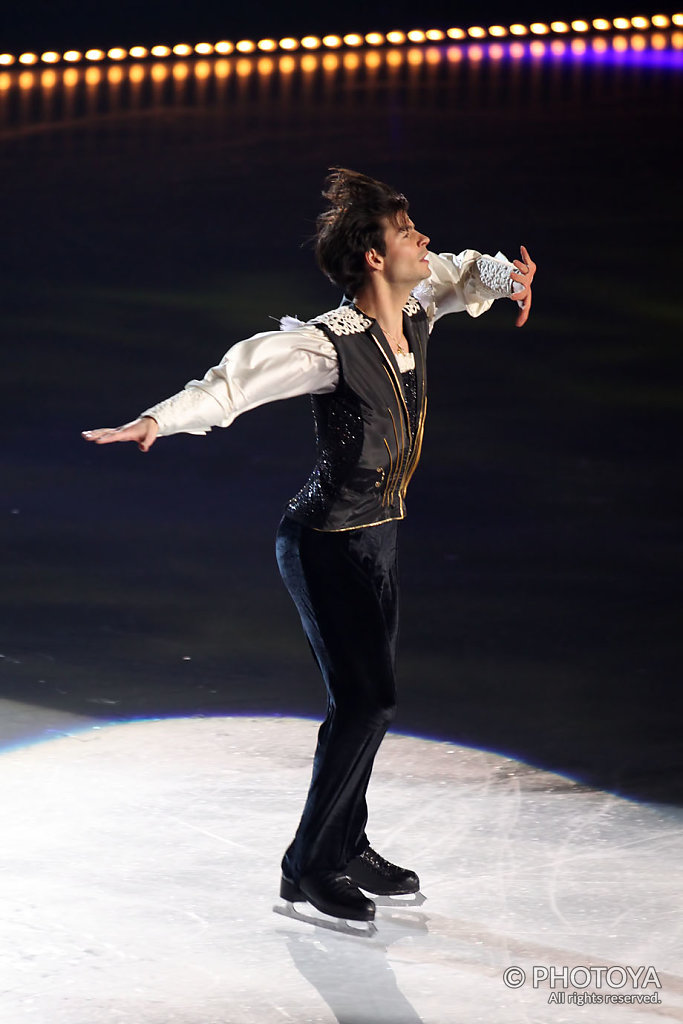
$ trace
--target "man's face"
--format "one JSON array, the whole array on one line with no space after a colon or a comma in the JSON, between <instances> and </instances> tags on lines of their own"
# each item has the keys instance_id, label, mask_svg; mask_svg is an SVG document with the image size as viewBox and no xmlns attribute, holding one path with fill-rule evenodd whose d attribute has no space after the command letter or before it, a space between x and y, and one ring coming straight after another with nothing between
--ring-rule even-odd
<instances>
[{"instance_id":1,"label":"man's face","mask_svg":"<svg viewBox=\"0 0 683 1024\"><path fill-rule=\"evenodd\" d=\"M429 237L419 232L407 214L401 213L396 220L387 220L385 228L385 246L386 252L383 258L383 272L387 281L392 284L413 286L430 276L430 270L427 258L427 249Z\"/></svg>"}]
</instances>

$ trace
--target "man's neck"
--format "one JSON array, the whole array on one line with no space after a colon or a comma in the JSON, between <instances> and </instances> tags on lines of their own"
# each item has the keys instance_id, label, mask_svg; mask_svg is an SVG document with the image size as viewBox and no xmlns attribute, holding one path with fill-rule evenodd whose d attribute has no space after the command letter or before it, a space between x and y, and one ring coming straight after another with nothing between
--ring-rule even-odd
<instances>
[{"instance_id":1,"label":"man's neck","mask_svg":"<svg viewBox=\"0 0 683 1024\"><path fill-rule=\"evenodd\" d=\"M403 324L402 311L410 295L411 288L405 286L399 289L392 289L383 282L378 288L372 281L360 289L355 298L355 305L367 315L377 321L383 329L400 338L403 330Z\"/></svg>"}]
</instances>

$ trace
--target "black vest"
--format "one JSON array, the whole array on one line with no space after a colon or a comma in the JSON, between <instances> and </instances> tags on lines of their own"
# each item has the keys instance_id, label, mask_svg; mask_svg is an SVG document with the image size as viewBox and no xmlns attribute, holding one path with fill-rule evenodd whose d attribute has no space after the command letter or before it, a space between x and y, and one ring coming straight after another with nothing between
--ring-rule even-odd
<instances>
[{"instance_id":1,"label":"black vest","mask_svg":"<svg viewBox=\"0 0 683 1024\"><path fill-rule=\"evenodd\" d=\"M412 430L403 380L394 355L377 322L351 306L333 310L309 322L321 330L337 350L340 377L335 392L312 396L316 432L317 460L308 482L286 507L285 515L317 530L333 532L377 525L405 517L405 492L419 460L426 413L426 351L429 334L427 317L420 303L411 296L403 311L404 333L414 354L417 416Z\"/></svg>"}]
</instances>

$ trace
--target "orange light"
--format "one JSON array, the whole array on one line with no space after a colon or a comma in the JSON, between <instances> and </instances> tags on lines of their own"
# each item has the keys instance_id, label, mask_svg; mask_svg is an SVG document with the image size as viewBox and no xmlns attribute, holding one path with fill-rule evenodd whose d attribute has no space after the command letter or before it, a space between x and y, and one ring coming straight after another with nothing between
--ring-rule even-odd
<instances>
[{"instance_id":1,"label":"orange light","mask_svg":"<svg viewBox=\"0 0 683 1024\"><path fill-rule=\"evenodd\" d=\"M221 59L216 62L214 66L214 73L217 78L225 78L229 76L231 68L230 62L224 59Z\"/></svg>"},{"instance_id":2,"label":"orange light","mask_svg":"<svg viewBox=\"0 0 683 1024\"><path fill-rule=\"evenodd\" d=\"M651 36L650 42L653 49L658 50L662 50L666 48L667 43L666 36L660 33L656 33Z\"/></svg>"},{"instance_id":3,"label":"orange light","mask_svg":"<svg viewBox=\"0 0 683 1024\"><path fill-rule=\"evenodd\" d=\"M280 72L288 74L294 71L296 67L296 62L294 58L290 56L285 56L279 59L278 66Z\"/></svg>"},{"instance_id":4,"label":"orange light","mask_svg":"<svg viewBox=\"0 0 683 1024\"><path fill-rule=\"evenodd\" d=\"M372 69L376 69L381 65L382 61L381 55L374 51L369 51L365 57L365 63L368 68Z\"/></svg>"},{"instance_id":5,"label":"orange light","mask_svg":"<svg viewBox=\"0 0 683 1024\"><path fill-rule=\"evenodd\" d=\"M679 32L675 32L671 37L671 43L674 49L683 49L683 33Z\"/></svg>"},{"instance_id":6,"label":"orange light","mask_svg":"<svg viewBox=\"0 0 683 1024\"><path fill-rule=\"evenodd\" d=\"M91 67L86 70L85 77L86 83L90 85L97 85L101 80L101 72L99 68Z\"/></svg>"},{"instance_id":7,"label":"orange light","mask_svg":"<svg viewBox=\"0 0 683 1024\"><path fill-rule=\"evenodd\" d=\"M551 44L551 51L554 55L559 56L563 55L565 53L566 47L565 43L561 40L553 40Z\"/></svg>"},{"instance_id":8,"label":"orange light","mask_svg":"<svg viewBox=\"0 0 683 1024\"><path fill-rule=\"evenodd\" d=\"M0 67L8 67L18 61L21 65L56 64L63 60L68 63L76 63L84 58L90 62L98 62L108 58L113 61L121 61L129 57L141 59L151 54L157 58L170 56L187 57L192 55L229 54L235 50L242 54L253 53L256 49L270 54L279 48L290 52L302 47L306 50L315 50L322 46L329 48L369 46L378 47L386 43L396 46L409 41L415 44L440 41L447 37L454 40L496 38L508 36L546 35L550 32L561 34L569 32L586 33L592 30L602 33L612 29L644 31L651 27L661 29L683 25L683 12L670 15L656 14L651 17L639 16L608 19L595 17L591 22L578 18L571 22L553 21L550 25L536 21L528 26L517 23L510 26L494 25L487 27L474 25L465 30L454 26L445 32L440 29L413 29L406 33L395 29L385 34L375 31L366 34L350 33L345 35L304 36L300 41L290 36L277 41L268 38L255 42L244 38L235 44L224 40L215 44L199 43L193 46L182 42L174 46L158 45L148 49L139 45L128 50L116 47L105 51L92 47L83 54L73 49L65 52L47 51L39 55L29 52L20 55L0 54ZM442 58L438 49L417 56L417 51L411 49L407 57L412 65L425 60L434 64ZM674 42L659 34L649 41L654 48L661 49ZM648 43L643 37L634 36L629 42L633 49L643 49ZM598 39L591 42L592 50L604 53L607 44ZM529 51L535 55L546 51L544 45L531 43ZM468 53L473 60L483 59L477 47L469 47ZM564 52L564 46L552 44L551 51L558 54ZM584 53L586 48L572 43L573 53ZM172 72L176 78L185 76L177 64ZM489 49L488 53L497 60L502 51ZM365 64L370 67L379 66L375 60L366 58ZM616 49L624 44L615 39L610 44ZM108 81L121 81L109 71ZM50 76L43 75L41 83L51 82ZM258 69L263 73L267 65L261 64ZM246 74L242 63L240 74ZM305 67L306 71L313 67L310 63ZM323 66L333 67L330 61ZM87 81L94 81L92 74ZM211 72L203 71L205 77Z\"/></svg>"},{"instance_id":9,"label":"orange light","mask_svg":"<svg viewBox=\"0 0 683 1024\"><path fill-rule=\"evenodd\" d=\"M472 61L477 62L481 61L484 55L484 52L482 47L478 45L470 45L467 50L468 58Z\"/></svg>"},{"instance_id":10,"label":"orange light","mask_svg":"<svg viewBox=\"0 0 683 1024\"><path fill-rule=\"evenodd\" d=\"M519 43L512 43L509 48L509 52L512 57L518 59L524 57L525 51L523 44Z\"/></svg>"},{"instance_id":11,"label":"orange light","mask_svg":"<svg viewBox=\"0 0 683 1024\"><path fill-rule=\"evenodd\" d=\"M401 51L391 50L386 55L386 62L388 66L393 67L397 67L401 65L403 61L403 57Z\"/></svg>"},{"instance_id":12,"label":"orange light","mask_svg":"<svg viewBox=\"0 0 683 1024\"><path fill-rule=\"evenodd\" d=\"M501 59L504 55L504 51L503 47L499 44L492 44L488 49L488 54L489 58L496 60Z\"/></svg>"},{"instance_id":13,"label":"orange light","mask_svg":"<svg viewBox=\"0 0 683 1024\"><path fill-rule=\"evenodd\" d=\"M32 88L34 80L34 75L30 72L22 72L19 76L19 84L20 88L26 90Z\"/></svg>"},{"instance_id":14,"label":"orange light","mask_svg":"<svg viewBox=\"0 0 683 1024\"><path fill-rule=\"evenodd\" d=\"M119 66L116 65L109 68L107 74L107 78L109 82L113 84L117 84L121 82L123 78L123 69Z\"/></svg>"},{"instance_id":15,"label":"orange light","mask_svg":"<svg viewBox=\"0 0 683 1024\"><path fill-rule=\"evenodd\" d=\"M592 47L593 51L598 53L602 53L606 52L608 48L608 44L607 40L603 37L599 37L592 40Z\"/></svg>"},{"instance_id":16,"label":"orange light","mask_svg":"<svg viewBox=\"0 0 683 1024\"><path fill-rule=\"evenodd\" d=\"M301 58L301 66L302 70L309 73L315 70L317 67L318 62L317 57L309 53L305 55Z\"/></svg>"},{"instance_id":17,"label":"orange light","mask_svg":"<svg viewBox=\"0 0 683 1024\"><path fill-rule=\"evenodd\" d=\"M11 76L5 72L0 75L0 90L4 91L10 88L11 82ZM6 55L0 55L1 57Z\"/></svg>"},{"instance_id":18,"label":"orange light","mask_svg":"<svg viewBox=\"0 0 683 1024\"><path fill-rule=\"evenodd\" d=\"M211 65L206 61L201 61L196 64L194 72L196 77L201 80L207 79L211 73Z\"/></svg>"},{"instance_id":19,"label":"orange light","mask_svg":"<svg viewBox=\"0 0 683 1024\"><path fill-rule=\"evenodd\" d=\"M64 73L63 78L63 83L68 87L74 87L78 82L79 78L79 74L77 70L73 68L67 68Z\"/></svg>"},{"instance_id":20,"label":"orange light","mask_svg":"<svg viewBox=\"0 0 683 1024\"><path fill-rule=\"evenodd\" d=\"M177 81L181 81L187 78L189 73L187 64L178 62L173 65L172 73L175 80Z\"/></svg>"},{"instance_id":21,"label":"orange light","mask_svg":"<svg viewBox=\"0 0 683 1024\"><path fill-rule=\"evenodd\" d=\"M628 48L628 42L626 38L622 36L617 36L612 38L612 46L615 51L620 52L625 52Z\"/></svg>"},{"instance_id":22,"label":"orange light","mask_svg":"<svg viewBox=\"0 0 683 1024\"><path fill-rule=\"evenodd\" d=\"M422 51L418 49L413 48L408 51L407 58L409 64L416 66L422 63L423 59L423 55Z\"/></svg>"},{"instance_id":23,"label":"orange light","mask_svg":"<svg viewBox=\"0 0 683 1024\"><path fill-rule=\"evenodd\" d=\"M129 76L130 80L134 83L140 83L144 78L146 73L144 67L137 65L130 67L129 72Z\"/></svg>"},{"instance_id":24,"label":"orange light","mask_svg":"<svg viewBox=\"0 0 683 1024\"><path fill-rule=\"evenodd\" d=\"M41 85L46 88L49 88L54 86L56 82L57 78L56 72L51 69L43 71L41 78Z\"/></svg>"},{"instance_id":25,"label":"orange light","mask_svg":"<svg viewBox=\"0 0 683 1024\"><path fill-rule=\"evenodd\" d=\"M168 72L167 67L161 64L154 64L151 70L151 76L153 80L158 83L163 81L167 78Z\"/></svg>"},{"instance_id":26,"label":"orange light","mask_svg":"<svg viewBox=\"0 0 683 1024\"><path fill-rule=\"evenodd\" d=\"M431 47L426 50L425 55L425 59L428 64L433 65L440 63L441 59L441 53L439 49L434 47Z\"/></svg>"},{"instance_id":27,"label":"orange light","mask_svg":"<svg viewBox=\"0 0 683 1024\"><path fill-rule=\"evenodd\" d=\"M322 64L323 68L327 71L333 71L337 69L339 65L339 60L336 54L328 53L323 56L322 60Z\"/></svg>"},{"instance_id":28,"label":"orange light","mask_svg":"<svg viewBox=\"0 0 683 1024\"><path fill-rule=\"evenodd\" d=\"M238 76L245 77L251 73L252 69L252 62L247 58L240 58L236 64L236 71Z\"/></svg>"},{"instance_id":29,"label":"orange light","mask_svg":"<svg viewBox=\"0 0 683 1024\"><path fill-rule=\"evenodd\" d=\"M355 70L359 67L360 63L359 56L355 53L346 53L343 58L343 62L344 66L347 70Z\"/></svg>"},{"instance_id":30,"label":"orange light","mask_svg":"<svg viewBox=\"0 0 683 1024\"><path fill-rule=\"evenodd\" d=\"M546 44L539 40L535 40L530 43L529 50L533 57L540 57L544 55L546 51Z\"/></svg>"},{"instance_id":31,"label":"orange light","mask_svg":"<svg viewBox=\"0 0 683 1024\"><path fill-rule=\"evenodd\" d=\"M674 13L671 19L673 24L677 26L683 26L683 13Z\"/></svg>"},{"instance_id":32,"label":"orange light","mask_svg":"<svg viewBox=\"0 0 683 1024\"><path fill-rule=\"evenodd\" d=\"M573 39L571 42L571 49L574 54L581 55L585 53L587 48L585 40L579 39Z\"/></svg>"},{"instance_id":33,"label":"orange light","mask_svg":"<svg viewBox=\"0 0 683 1024\"><path fill-rule=\"evenodd\" d=\"M258 73L264 76L272 74L274 67L274 63L272 59L268 57L261 57L257 63L257 69Z\"/></svg>"},{"instance_id":34,"label":"orange light","mask_svg":"<svg viewBox=\"0 0 683 1024\"><path fill-rule=\"evenodd\" d=\"M460 47L450 46L447 51L447 58L449 62L453 63L457 63L462 61L463 57L463 51Z\"/></svg>"}]
</instances>

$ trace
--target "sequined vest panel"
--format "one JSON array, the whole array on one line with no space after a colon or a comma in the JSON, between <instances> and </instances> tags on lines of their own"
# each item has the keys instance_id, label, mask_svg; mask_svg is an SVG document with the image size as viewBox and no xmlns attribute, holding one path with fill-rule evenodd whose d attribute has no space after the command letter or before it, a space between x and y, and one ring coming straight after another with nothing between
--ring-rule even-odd
<instances>
[{"instance_id":1,"label":"sequined vest panel","mask_svg":"<svg viewBox=\"0 0 683 1024\"><path fill-rule=\"evenodd\" d=\"M404 382L394 355L378 324L351 306L331 311L312 321L335 346L339 363L339 381L334 393L312 396L317 452L316 464L306 484L284 509L288 516L318 530L332 532L367 527L405 517L405 492L420 455L426 410L426 351L429 334L426 314L417 300L411 297L403 311L405 334L415 358L414 386L416 415L411 420Z\"/></svg>"}]
</instances>

